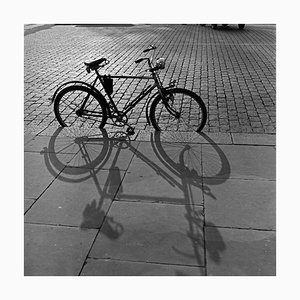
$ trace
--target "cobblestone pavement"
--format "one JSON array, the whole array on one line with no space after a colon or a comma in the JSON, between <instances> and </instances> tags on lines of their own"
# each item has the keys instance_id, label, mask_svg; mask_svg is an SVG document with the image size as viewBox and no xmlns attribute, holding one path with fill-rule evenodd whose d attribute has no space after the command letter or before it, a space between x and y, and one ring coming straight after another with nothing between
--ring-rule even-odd
<instances>
[{"instance_id":1,"label":"cobblestone pavement","mask_svg":"<svg viewBox=\"0 0 300 300\"><path fill-rule=\"evenodd\" d=\"M165 85L175 78L178 87L190 89L200 95L208 108L208 122L203 132L258 133L276 133L276 91L275 40L276 30L275 25L246 25L245 30L238 30L236 25L217 30L199 25L157 25L96 26L70 25L53 26L48 24L37 26L25 25L24 40L24 117L25 133L36 133L50 126L58 126L49 99L60 84L68 80L80 80L92 83L94 74L86 72L83 62L102 57L108 58L111 62L103 71L112 74L118 73L135 75L145 68L133 62L142 55L142 50L152 43L157 46L157 55L166 58L166 67L160 75ZM149 83L147 81L117 80L114 87L114 98L120 105L124 105L131 95L135 95ZM136 107L130 116L130 123L135 124L137 129L148 129L145 114L146 99Z\"/></svg>"}]
</instances>

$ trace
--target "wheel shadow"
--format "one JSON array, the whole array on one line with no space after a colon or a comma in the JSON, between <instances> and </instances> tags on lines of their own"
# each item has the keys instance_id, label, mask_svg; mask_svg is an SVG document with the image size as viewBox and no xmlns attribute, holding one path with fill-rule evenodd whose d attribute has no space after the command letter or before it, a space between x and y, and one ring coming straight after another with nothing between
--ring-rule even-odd
<instances>
[{"instance_id":1,"label":"wheel shadow","mask_svg":"<svg viewBox=\"0 0 300 300\"><path fill-rule=\"evenodd\" d=\"M190 241L192 250L189 254L181 250L179 245L174 245L171 249L178 254L196 261L198 266L205 266L205 251L214 262L221 263L221 253L225 250L226 246L218 229L213 223L205 220L203 205L197 205L191 191L192 186L217 201L210 188L211 184L221 184L230 177L230 164L221 148L208 136L204 133L198 134L210 148L214 154L211 159L218 167L213 174L203 174L204 168L202 161L202 144L195 144L193 140L182 143L176 143L178 152L176 158L169 153L168 147L175 143L165 142L161 137L161 133L157 132L151 135L151 145L154 153L165 168L161 169L157 162L145 157L143 153L139 152L138 147L133 146L129 136L119 132L108 133L103 129L96 132L83 132L75 134L71 131L66 134L63 128L58 128L51 137L48 146L43 148L41 153L44 157L45 163L49 171L59 180L76 183L87 180L92 178L99 194L99 200L93 199L86 206L82 213L81 229L85 230L89 228L102 228L102 233L112 240L119 238L124 233L124 225L109 216L103 206L104 201L108 196L113 202L118 192L123 196L122 175L118 165L118 155L121 150L132 151L136 157L140 158L152 168L156 170L161 179L180 188L185 201L185 218L188 225L186 235ZM214 237L218 239L218 248L212 248L206 245L205 238L205 227L213 228ZM100 185L96 176L109 161L108 176L104 185ZM148 201L157 202L157 198L147 195ZM199 152L192 154L188 153L194 148ZM170 201L161 197L161 202ZM211 181L212 178L220 178L216 181ZM188 163L186 158L190 155Z\"/></svg>"}]
</instances>

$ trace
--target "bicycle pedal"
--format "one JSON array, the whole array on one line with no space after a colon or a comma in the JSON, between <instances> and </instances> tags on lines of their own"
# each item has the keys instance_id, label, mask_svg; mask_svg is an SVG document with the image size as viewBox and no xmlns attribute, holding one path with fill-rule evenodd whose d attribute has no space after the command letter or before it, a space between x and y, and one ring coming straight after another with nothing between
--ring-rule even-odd
<instances>
[{"instance_id":1,"label":"bicycle pedal","mask_svg":"<svg viewBox=\"0 0 300 300\"><path fill-rule=\"evenodd\" d=\"M128 127L126 130L127 134L130 135L134 135L135 131L134 133L134 128L132 127Z\"/></svg>"}]
</instances>

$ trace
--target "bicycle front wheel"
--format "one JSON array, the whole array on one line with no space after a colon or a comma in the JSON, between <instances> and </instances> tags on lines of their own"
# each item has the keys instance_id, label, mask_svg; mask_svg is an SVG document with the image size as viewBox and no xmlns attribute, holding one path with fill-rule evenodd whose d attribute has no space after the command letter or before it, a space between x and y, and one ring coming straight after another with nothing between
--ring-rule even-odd
<instances>
[{"instance_id":1,"label":"bicycle front wheel","mask_svg":"<svg viewBox=\"0 0 300 300\"><path fill-rule=\"evenodd\" d=\"M180 88L175 88L167 91L165 99L159 96L153 102L150 109L150 119L153 126L156 130L177 131L186 131L191 132L193 131L200 132L205 125L207 118L207 111L204 103L198 95L191 91Z\"/></svg>"},{"instance_id":2,"label":"bicycle front wheel","mask_svg":"<svg viewBox=\"0 0 300 300\"><path fill-rule=\"evenodd\" d=\"M54 112L57 119L61 126L66 127L72 126L81 127L94 127L103 128L106 122L107 117L106 108L103 102L106 100L99 99L99 95L89 88L84 86L73 85L65 88L60 91L54 101Z\"/></svg>"}]
</instances>

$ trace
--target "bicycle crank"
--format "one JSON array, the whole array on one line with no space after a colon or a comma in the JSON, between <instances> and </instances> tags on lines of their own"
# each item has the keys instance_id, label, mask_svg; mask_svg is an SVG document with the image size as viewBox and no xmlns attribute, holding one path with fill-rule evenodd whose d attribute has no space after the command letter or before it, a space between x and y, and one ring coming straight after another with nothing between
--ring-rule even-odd
<instances>
[{"instance_id":1,"label":"bicycle crank","mask_svg":"<svg viewBox=\"0 0 300 300\"><path fill-rule=\"evenodd\" d=\"M127 134L130 135L134 135L135 131L134 133L134 127L130 126L128 126L128 128L126 130Z\"/></svg>"}]
</instances>

